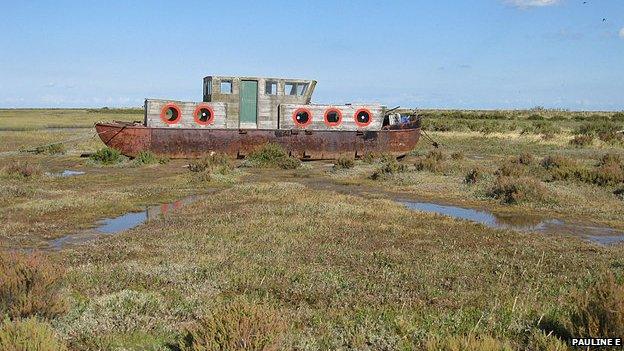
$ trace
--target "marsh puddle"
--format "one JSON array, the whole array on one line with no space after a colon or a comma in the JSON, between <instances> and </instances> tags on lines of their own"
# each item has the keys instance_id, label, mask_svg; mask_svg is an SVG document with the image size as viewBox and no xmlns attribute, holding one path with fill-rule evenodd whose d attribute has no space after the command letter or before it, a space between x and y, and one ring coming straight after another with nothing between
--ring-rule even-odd
<instances>
[{"instance_id":1,"label":"marsh puddle","mask_svg":"<svg viewBox=\"0 0 624 351\"><path fill-rule=\"evenodd\" d=\"M98 221L95 228L90 229L74 234L72 234L50 241L50 247L54 250L59 250L68 245L81 244L105 235L114 235L134 228L149 221L162 218L177 211L184 206L195 202L205 195L192 195L176 201L159 205L147 206L144 211L130 212L114 218L108 218Z\"/></svg>"},{"instance_id":2,"label":"marsh puddle","mask_svg":"<svg viewBox=\"0 0 624 351\"><path fill-rule=\"evenodd\" d=\"M425 212L438 214L482 224L489 227L515 230L525 232L534 232L546 234L562 234L580 237L593 242L605 245L619 244L624 242L624 231L607 227L595 226L567 222L556 219L544 219L534 216L505 215L495 214L489 211L472 209L468 208L424 202L417 202L402 200L398 201L410 209Z\"/></svg>"},{"instance_id":3,"label":"marsh puddle","mask_svg":"<svg viewBox=\"0 0 624 351\"><path fill-rule=\"evenodd\" d=\"M54 173L46 172L45 174L49 176L58 177L69 177L83 175L87 173L83 171L65 170L63 171L58 173Z\"/></svg>"}]
</instances>

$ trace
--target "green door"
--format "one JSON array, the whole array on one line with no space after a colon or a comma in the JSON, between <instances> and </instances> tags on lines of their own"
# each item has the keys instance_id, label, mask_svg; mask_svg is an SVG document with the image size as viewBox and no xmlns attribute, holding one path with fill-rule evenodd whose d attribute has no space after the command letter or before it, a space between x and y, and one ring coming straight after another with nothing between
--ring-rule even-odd
<instances>
[{"instance_id":1,"label":"green door","mask_svg":"<svg viewBox=\"0 0 624 351\"><path fill-rule=\"evenodd\" d=\"M240 127L245 128L256 127L257 119L257 108L258 86L258 81L250 81L242 80L240 87Z\"/></svg>"}]
</instances>

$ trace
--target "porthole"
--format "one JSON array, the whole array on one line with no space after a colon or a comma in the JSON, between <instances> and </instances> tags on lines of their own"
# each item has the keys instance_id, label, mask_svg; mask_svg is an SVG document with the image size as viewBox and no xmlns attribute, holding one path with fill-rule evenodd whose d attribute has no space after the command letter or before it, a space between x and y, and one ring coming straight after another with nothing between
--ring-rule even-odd
<instances>
[{"instance_id":1,"label":"porthole","mask_svg":"<svg viewBox=\"0 0 624 351\"><path fill-rule=\"evenodd\" d=\"M194 112L194 118L196 123L200 125L209 125L213 123L214 121L214 112L212 108L208 105L204 104L199 104L196 108Z\"/></svg>"},{"instance_id":2,"label":"porthole","mask_svg":"<svg viewBox=\"0 0 624 351\"><path fill-rule=\"evenodd\" d=\"M364 109L359 109L355 112L354 117L355 122L357 126L361 127L365 127L369 125L372 121L372 117L371 112L367 109L362 108Z\"/></svg>"},{"instance_id":3,"label":"porthole","mask_svg":"<svg viewBox=\"0 0 624 351\"><path fill-rule=\"evenodd\" d=\"M338 126L341 124L342 116L342 112L338 109L334 108L330 108L325 111L324 118L324 120L325 124L329 127L333 127Z\"/></svg>"},{"instance_id":4,"label":"porthole","mask_svg":"<svg viewBox=\"0 0 624 351\"><path fill-rule=\"evenodd\" d=\"M312 114L309 109L304 108L300 108L296 110L295 110L292 115L293 122L294 122L296 126L301 127L307 127L312 121Z\"/></svg>"},{"instance_id":5,"label":"porthole","mask_svg":"<svg viewBox=\"0 0 624 351\"><path fill-rule=\"evenodd\" d=\"M170 125L177 124L180 120L182 116L180 109L176 104L172 103L168 103L162 108L160 117L162 121Z\"/></svg>"}]
</instances>

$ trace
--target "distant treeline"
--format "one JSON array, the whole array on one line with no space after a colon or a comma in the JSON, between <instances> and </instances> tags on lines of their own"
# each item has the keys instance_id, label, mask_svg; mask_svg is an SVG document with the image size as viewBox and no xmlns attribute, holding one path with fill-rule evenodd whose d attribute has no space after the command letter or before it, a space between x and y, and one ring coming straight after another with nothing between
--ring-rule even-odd
<instances>
[{"instance_id":1,"label":"distant treeline","mask_svg":"<svg viewBox=\"0 0 624 351\"><path fill-rule=\"evenodd\" d=\"M88 114L89 113L97 113L118 114L143 114L145 109L141 108L117 108L101 107L103 108L95 109L87 109Z\"/></svg>"}]
</instances>

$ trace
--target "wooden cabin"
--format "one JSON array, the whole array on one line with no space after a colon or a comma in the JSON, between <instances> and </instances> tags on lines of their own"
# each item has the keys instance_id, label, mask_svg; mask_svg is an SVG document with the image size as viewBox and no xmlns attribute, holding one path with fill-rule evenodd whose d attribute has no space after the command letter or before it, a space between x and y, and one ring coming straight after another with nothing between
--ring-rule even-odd
<instances>
[{"instance_id":1,"label":"wooden cabin","mask_svg":"<svg viewBox=\"0 0 624 351\"><path fill-rule=\"evenodd\" d=\"M339 105L322 105L310 103L317 82L312 80L254 77L208 76L203 79L203 102L187 102L157 99L145 99L145 125L149 127L229 129L291 129L353 131L362 130L381 130L385 108L379 104Z\"/></svg>"}]
</instances>

